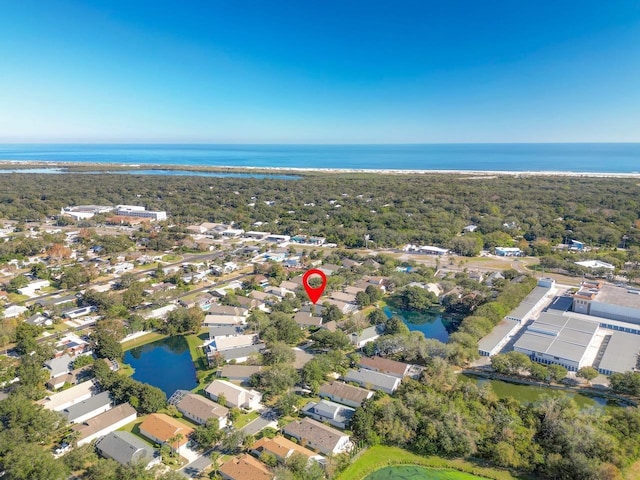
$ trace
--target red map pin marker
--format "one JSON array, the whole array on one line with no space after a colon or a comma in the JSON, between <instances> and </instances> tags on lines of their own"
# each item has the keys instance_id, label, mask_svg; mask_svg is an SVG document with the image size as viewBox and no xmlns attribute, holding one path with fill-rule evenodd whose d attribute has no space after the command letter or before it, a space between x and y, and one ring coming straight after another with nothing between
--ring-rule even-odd
<instances>
[{"instance_id":1,"label":"red map pin marker","mask_svg":"<svg viewBox=\"0 0 640 480\"><path fill-rule=\"evenodd\" d=\"M325 289L327 283L327 279L325 273L318 269L311 269L304 274L302 280L303 286L312 303L315 305L322 295ZM309 285L308 280L313 275L317 275L321 277L321 286L317 288L313 288Z\"/></svg>"}]
</instances>

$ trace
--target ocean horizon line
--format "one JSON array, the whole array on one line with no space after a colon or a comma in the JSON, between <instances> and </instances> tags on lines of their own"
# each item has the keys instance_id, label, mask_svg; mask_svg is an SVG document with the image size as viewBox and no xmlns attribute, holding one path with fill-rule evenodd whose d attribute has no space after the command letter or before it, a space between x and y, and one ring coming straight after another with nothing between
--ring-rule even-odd
<instances>
[{"instance_id":1,"label":"ocean horizon line","mask_svg":"<svg viewBox=\"0 0 640 480\"><path fill-rule=\"evenodd\" d=\"M550 142L546 141L500 142L485 142L481 141L471 142L396 142L374 143L352 142L328 142L324 143L316 142L243 142L177 141L166 142L154 141L37 141L32 142L14 141L0 141L0 146L48 146L52 145L69 146L294 146L325 147L336 146L340 147L353 146L441 146L450 145L454 146L491 145L640 145L640 140L634 141L558 141Z\"/></svg>"}]
</instances>

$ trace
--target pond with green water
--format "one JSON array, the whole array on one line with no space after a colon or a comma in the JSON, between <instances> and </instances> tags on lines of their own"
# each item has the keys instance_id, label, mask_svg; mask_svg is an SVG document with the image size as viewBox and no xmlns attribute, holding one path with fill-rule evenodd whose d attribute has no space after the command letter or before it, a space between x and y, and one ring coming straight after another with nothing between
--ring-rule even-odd
<instances>
[{"instance_id":1,"label":"pond with green water","mask_svg":"<svg viewBox=\"0 0 640 480\"><path fill-rule=\"evenodd\" d=\"M483 477L479 477L474 475L453 470L445 469L434 469L416 466L391 466L379 470L367 476L364 480L482 480Z\"/></svg>"},{"instance_id":2,"label":"pond with green water","mask_svg":"<svg viewBox=\"0 0 640 480\"><path fill-rule=\"evenodd\" d=\"M545 396L570 398L581 408L592 408L602 409L606 407L616 408L617 403L608 401L607 397L595 395L593 396L588 396L565 390L555 389L539 386L516 384L498 380L491 380L462 373L461 378L465 380L475 382L480 386L489 384L496 395L500 398L512 397L521 402L530 403L534 403L538 402Z\"/></svg>"}]
</instances>

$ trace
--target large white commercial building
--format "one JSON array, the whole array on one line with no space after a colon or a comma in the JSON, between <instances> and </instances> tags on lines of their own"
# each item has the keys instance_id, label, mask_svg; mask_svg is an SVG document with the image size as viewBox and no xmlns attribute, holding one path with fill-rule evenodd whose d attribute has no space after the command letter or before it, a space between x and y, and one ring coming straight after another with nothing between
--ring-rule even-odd
<instances>
[{"instance_id":1,"label":"large white commercial building","mask_svg":"<svg viewBox=\"0 0 640 480\"><path fill-rule=\"evenodd\" d=\"M605 284L601 282L595 283L585 282L574 296L573 307L574 312L588 315L640 325L640 290L628 287Z\"/></svg>"},{"instance_id":2,"label":"large white commercial building","mask_svg":"<svg viewBox=\"0 0 640 480\"><path fill-rule=\"evenodd\" d=\"M567 317L563 315L545 313L531 324L514 345L514 350L526 354L534 361L545 364L559 364L571 371L576 371L584 366L590 366L593 362L598 351L599 345L596 334L599 328L596 322ZM593 351L593 357L588 354L589 350Z\"/></svg>"},{"instance_id":3,"label":"large white commercial building","mask_svg":"<svg viewBox=\"0 0 640 480\"><path fill-rule=\"evenodd\" d=\"M116 208L116 214L122 216L136 217L143 218L149 218L156 221L162 221L167 219L167 215L165 211L149 211L145 209L146 208L141 206L123 205L118 205Z\"/></svg>"}]
</instances>

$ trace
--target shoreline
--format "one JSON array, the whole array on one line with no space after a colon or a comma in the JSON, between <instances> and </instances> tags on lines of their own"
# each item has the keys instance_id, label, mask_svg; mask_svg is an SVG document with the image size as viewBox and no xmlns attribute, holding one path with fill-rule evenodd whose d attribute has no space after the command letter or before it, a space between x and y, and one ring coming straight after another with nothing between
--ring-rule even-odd
<instances>
[{"instance_id":1,"label":"shoreline","mask_svg":"<svg viewBox=\"0 0 640 480\"><path fill-rule=\"evenodd\" d=\"M107 169L115 169L134 173L138 170L177 170L197 172L222 172L255 173L266 172L279 174L290 172L294 173L365 174L422 175L471 175L470 179L488 179L500 176L522 176L575 177L610 178L640 178L640 172L598 172L527 170L529 171L505 170L457 169L382 169L346 168L290 167L242 166L222 165L210 165L206 166L196 165L164 164L134 164L66 161L24 160L0 160L0 175L7 167L24 169L39 168L67 168L74 167L91 168L101 171ZM82 173L82 170L62 173Z\"/></svg>"}]
</instances>

